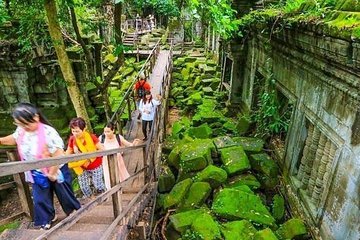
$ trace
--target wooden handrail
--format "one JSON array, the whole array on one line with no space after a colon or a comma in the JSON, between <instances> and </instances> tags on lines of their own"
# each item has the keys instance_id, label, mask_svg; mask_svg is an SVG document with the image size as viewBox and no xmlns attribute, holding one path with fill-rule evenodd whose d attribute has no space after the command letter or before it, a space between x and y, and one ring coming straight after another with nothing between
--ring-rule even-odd
<instances>
[{"instance_id":1,"label":"wooden handrail","mask_svg":"<svg viewBox=\"0 0 360 240\"><path fill-rule=\"evenodd\" d=\"M98 151L90 153L73 154L59 157L55 157L38 160L21 161L9 162L0 164L0 177L14 174L36 169L58 165L76 161L84 159L89 159L101 156L109 155L118 153L131 151L136 149L143 148L147 145L141 143L140 145L122 148L107 150Z\"/></svg>"}]
</instances>

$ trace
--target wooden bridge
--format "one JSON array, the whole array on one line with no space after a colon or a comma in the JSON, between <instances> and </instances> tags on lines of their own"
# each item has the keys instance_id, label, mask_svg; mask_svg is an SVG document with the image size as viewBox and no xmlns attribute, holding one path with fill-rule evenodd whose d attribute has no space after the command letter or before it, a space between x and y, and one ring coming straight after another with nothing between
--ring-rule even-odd
<instances>
[{"instance_id":1,"label":"wooden bridge","mask_svg":"<svg viewBox=\"0 0 360 240\"><path fill-rule=\"evenodd\" d=\"M107 156L109 161L110 178L112 188L84 205L74 213L66 217L64 213L59 215L59 221L48 230L26 229L6 230L0 235L0 239L38 239L82 239L87 240L96 239L126 239L131 228L138 227L140 235L136 239L147 239L151 225L145 223L152 221L152 211L155 200L157 189L158 168L161 155L161 146L165 132L165 121L167 113L167 100L169 92L172 63L172 47L168 50L160 50L159 41L151 51L142 69L138 72L144 71L147 75L152 86L152 95L161 94L163 98L162 103L157 110L152 129L147 141L136 146L90 153L44 159L40 161L28 161L24 162L16 161L15 154L9 153L8 157L11 162L0 164L0 176L15 175L16 184L19 191L24 212L28 217L32 217L32 204L27 184L24 181L23 171L63 164L84 159L93 158L97 156ZM136 77L127 91L118 109L113 115L112 120L116 120L119 129L127 139L142 138L141 124L137 119L133 87L138 78ZM117 166L115 155L122 151L125 163L131 176L121 183L116 176ZM144 222L138 222L140 216L143 212L144 208L148 208L150 212ZM129 114L129 118L125 126L119 117L127 110Z\"/></svg>"}]
</instances>

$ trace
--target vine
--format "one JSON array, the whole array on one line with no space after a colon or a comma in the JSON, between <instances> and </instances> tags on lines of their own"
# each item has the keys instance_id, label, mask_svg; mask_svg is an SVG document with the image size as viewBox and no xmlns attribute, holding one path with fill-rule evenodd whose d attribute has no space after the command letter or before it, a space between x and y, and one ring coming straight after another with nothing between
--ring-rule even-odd
<instances>
[{"instance_id":1,"label":"vine","mask_svg":"<svg viewBox=\"0 0 360 240\"><path fill-rule=\"evenodd\" d=\"M292 107L287 104L284 104L285 101L280 101L277 92L272 74L266 81L265 86L258 94L257 109L251 114L251 119L256 125L256 129L255 136L257 137L266 138L274 136L284 135L287 133L290 121L292 111Z\"/></svg>"}]
</instances>

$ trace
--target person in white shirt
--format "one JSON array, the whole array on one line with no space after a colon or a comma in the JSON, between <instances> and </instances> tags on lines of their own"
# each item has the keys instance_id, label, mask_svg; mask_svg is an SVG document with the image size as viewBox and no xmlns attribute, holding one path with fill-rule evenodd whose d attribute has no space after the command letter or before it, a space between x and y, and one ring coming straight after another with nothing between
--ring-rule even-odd
<instances>
[{"instance_id":1,"label":"person in white shirt","mask_svg":"<svg viewBox=\"0 0 360 240\"><path fill-rule=\"evenodd\" d=\"M148 136L147 133L148 126L150 132L154 118L156 107L157 106L161 104L161 96L159 95L156 96L156 99L153 99L150 91L146 91L145 94L144 98L140 101L140 104L139 109L141 113L142 123L142 131L144 136L143 140L146 141Z\"/></svg>"}]
</instances>

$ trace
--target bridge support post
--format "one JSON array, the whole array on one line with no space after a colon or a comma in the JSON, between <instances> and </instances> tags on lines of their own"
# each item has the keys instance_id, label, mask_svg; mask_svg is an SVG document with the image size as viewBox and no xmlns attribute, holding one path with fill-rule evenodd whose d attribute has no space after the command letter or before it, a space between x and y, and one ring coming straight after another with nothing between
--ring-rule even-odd
<instances>
[{"instance_id":1,"label":"bridge support post","mask_svg":"<svg viewBox=\"0 0 360 240\"><path fill-rule=\"evenodd\" d=\"M28 185L25 181L25 178L24 173L13 174L14 182L15 182L23 212L24 212L26 216L32 219L33 219L33 202L31 196L30 190ZM7 152L7 156L10 161L15 161L20 158L18 158L16 152Z\"/></svg>"},{"instance_id":2,"label":"bridge support post","mask_svg":"<svg viewBox=\"0 0 360 240\"><path fill-rule=\"evenodd\" d=\"M108 160L109 169L110 177L110 181L111 187L113 187L119 183L121 182L117 176L118 176L117 154L112 154L107 156ZM120 213L122 209L121 200L121 193L122 191L120 190L112 195L113 209L115 219Z\"/></svg>"}]
</instances>

